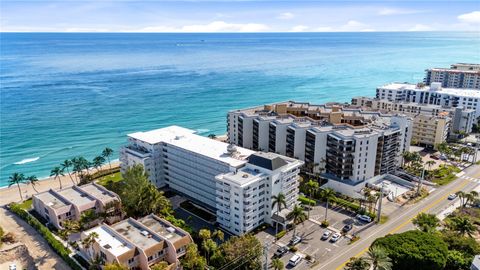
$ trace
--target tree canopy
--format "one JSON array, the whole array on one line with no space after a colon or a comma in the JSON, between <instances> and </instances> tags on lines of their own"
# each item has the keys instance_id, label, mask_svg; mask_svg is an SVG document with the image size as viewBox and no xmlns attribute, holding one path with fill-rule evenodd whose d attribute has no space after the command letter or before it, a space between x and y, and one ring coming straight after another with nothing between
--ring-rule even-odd
<instances>
[{"instance_id":1,"label":"tree canopy","mask_svg":"<svg viewBox=\"0 0 480 270\"><path fill-rule=\"evenodd\" d=\"M448 251L448 245L436 234L423 232L418 230L411 230L403 233L385 236L376 240L372 245L383 247L385 251L392 260L393 265L393 269L400 270L409 270L413 269L432 270L444 269L447 261Z\"/></svg>"}]
</instances>

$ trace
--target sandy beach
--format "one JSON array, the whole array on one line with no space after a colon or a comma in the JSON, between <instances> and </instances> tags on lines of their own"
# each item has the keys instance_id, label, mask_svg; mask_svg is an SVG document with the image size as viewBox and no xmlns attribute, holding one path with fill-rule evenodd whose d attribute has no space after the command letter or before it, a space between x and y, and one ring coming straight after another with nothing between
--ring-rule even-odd
<instances>
[{"instance_id":1,"label":"sandy beach","mask_svg":"<svg viewBox=\"0 0 480 270\"><path fill-rule=\"evenodd\" d=\"M5 188L0 189L0 206L6 205L11 202L20 202L21 199L19 193L18 188L15 184L13 186ZM60 184L58 180L52 177L41 180L39 180L35 188L38 192L42 192L51 189L60 189ZM26 199L37 193L30 184L21 184L20 187L22 194L23 198ZM64 177L60 177L62 184L62 188L69 187L74 184L67 173ZM111 163L112 167L119 166L119 162L117 161ZM108 163L101 168L109 168ZM78 180L72 175L73 180L76 181Z\"/></svg>"}]
</instances>

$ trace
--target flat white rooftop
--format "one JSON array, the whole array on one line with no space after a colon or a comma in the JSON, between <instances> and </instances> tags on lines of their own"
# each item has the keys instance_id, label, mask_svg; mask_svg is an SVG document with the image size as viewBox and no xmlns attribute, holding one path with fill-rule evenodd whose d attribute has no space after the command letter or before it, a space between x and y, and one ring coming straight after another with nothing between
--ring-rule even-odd
<instances>
[{"instance_id":1,"label":"flat white rooftop","mask_svg":"<svg viewBox=\"0 0 480 270\"><path fill-rule=\"evenodd\" d=\"M165 143L211 158L228 164L231 166L236 167L241 166L247 162L246 158L256 152L240 147L236 147L236 152L232 155L228 154L227 147L228 149L229 144L195 134L195 131L177 126L171 126L146 132L138 132L127 135L131 138L145 142L149 144Z\"/></svg>"},{"instance_id":2,"label":"flat white rooftop","mask_svg":"<svg viewBox=\"0 0 480 270\"><path fill-rule=\"evenodd\" d=\"M93 228L85 233L88 235L93 232L96 232L98 235L96 242L101 246L106 249L110 252L117 257L135 248L129 243L118 237L116 233L112 231L104 225Z\"/></svg>"},{"instance_id":3,"label":"flat white rooftop","mask_svg":"<svg viewBox=\"0 0 480 270\"><path fill-rule=\"evenodd\" d=\"M467 97L480 98L480 90L473 89L453 88L444 88L442 87L437 90L430 90L430 86L425 86L419 89L416 84L400 83L391 83L386 85L379 87L379 89L394 90L406 90L423 91L434 92L442 94L447 94L456 96Z\"/></svg>"}]
</instances>

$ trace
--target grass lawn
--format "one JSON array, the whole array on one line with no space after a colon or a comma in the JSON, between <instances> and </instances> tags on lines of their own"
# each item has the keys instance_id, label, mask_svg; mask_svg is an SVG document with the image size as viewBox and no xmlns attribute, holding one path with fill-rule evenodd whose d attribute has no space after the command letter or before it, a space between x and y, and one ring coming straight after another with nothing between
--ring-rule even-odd
<instances>
[{"instance_id":1,"label":"grass lawn","mask_svg":"<svg viewBox=\"0 0 480 270\"><path fill-rule=\"evenodd\" d=\"M456 167L451 165L446 165L448 166L443 166L438 169L434 171L433 176L432 182L436 183L441 186L441 185L445 185L456 179L456 175L455 174L461 171L460 169Z\"/></svg>"},{"instance_id":2,"label":"grass lawn","mask_svg":"<svg viewBox=\"0 0 480 270\"><path fill-rule=\"evenodd\" d=\"M25 210L28 211L32 208L32 200L31 198L27 200L26 200L19 204L20 207Z\"/></svg>"},{"instance_id":3,"label":"grass lawn","mask_svg":"<svg viewBox=\"0 0 480 270\"><path fill-rule=\"evenodd\" d=\"M118 172L108 175L102 177L97 180L97 183L104 186L110 181L117 182L119 182L123 180L120 172Z\"/></svg>"}]
</instances>

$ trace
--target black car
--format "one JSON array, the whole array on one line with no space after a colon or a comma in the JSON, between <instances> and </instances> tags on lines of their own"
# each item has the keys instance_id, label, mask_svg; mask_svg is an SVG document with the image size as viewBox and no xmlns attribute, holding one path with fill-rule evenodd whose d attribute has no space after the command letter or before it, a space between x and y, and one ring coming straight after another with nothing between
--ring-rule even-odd
<instances>
[{"instance_id":1,"label":"black car","mask_svg":"<svg viewBox=\"0 0 480 270\"><path fill-rule=\"evenodd\" d=\"M282 257L285 254L289 251L288 247L284 246L280 247L279 247L274 254L275 257L278 258Z\"/></svg>"},{"instance_id":2,"label":"black car","mask_svg":"<svg viewBox=\"0 0 480 270\"><path fill-rule=\"evenodd\" d=\"M345 234L346 233L350 231L351 229L352 231L353 226L352 224L349 224L345 225L342 229L342 230Z\"/></svg>"}]
</instances>

